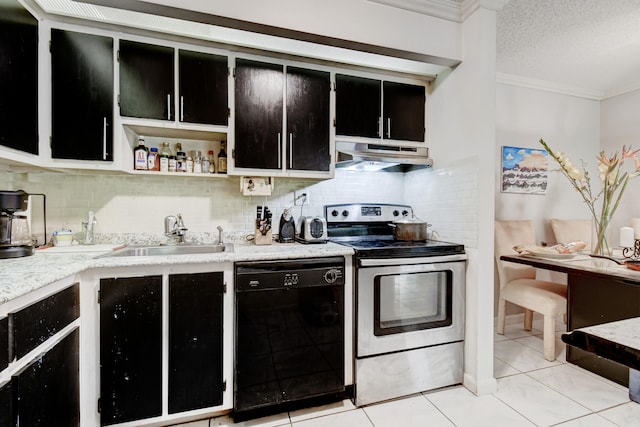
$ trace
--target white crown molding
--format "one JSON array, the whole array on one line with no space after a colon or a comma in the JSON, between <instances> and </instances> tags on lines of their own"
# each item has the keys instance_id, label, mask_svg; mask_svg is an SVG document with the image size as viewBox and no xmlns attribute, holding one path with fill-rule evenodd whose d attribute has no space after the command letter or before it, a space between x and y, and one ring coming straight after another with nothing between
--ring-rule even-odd
<instances>
[{"instance_id":1,"label":"white crown molding","mask_svg":"<svg viewBox=\"0 0 640 427\"><path fill-rule=\"evenodd\" d=\"M410 11L443 19L459 23L463 22L474 12L481 7L487 9L497 11L501 9L510 0L369 0L369 1Z\"/></svg>"},{"instance_id":2,"label":"white crown molding","mask_svg":"<svg viewBox=\"0 0 640 427\"><path fill-rule=\"evenodd\" d=\"M461 7L461 21L459 22L464 22L467 18L479 8L483 8L494 11L498 11L504 7L510 0L463 0Z\"/></svg>"},{"instance_id":3,"label":"white crown molding","mask_svg":"<svg viewBox=\"0 0 640 427\"><path fill-rule=\"evenodd\" d=\"M410 11L443 19L456 22L461 22L461 4L460 0L369 0L369 1Z\"/></svg>"},{"instance_id":4,"label":"white crown molding","mask_svg":"<svg viewBox=\"0 0 640 427\"><path fill-rule=\"evenodd\" d=\"M596 90L551 82L498 72L496 75L496 83L520 87L551 92L561 94L594 100L601 100L606 97L604 92Z\"/></svg>"}]
</instances>

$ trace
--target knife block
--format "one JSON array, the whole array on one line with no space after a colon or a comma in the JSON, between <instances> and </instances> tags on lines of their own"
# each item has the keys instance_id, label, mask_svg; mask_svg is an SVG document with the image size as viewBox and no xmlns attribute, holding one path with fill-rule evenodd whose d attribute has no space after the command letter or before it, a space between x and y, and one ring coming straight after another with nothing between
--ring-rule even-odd
<instances>
[{"instance_id":1,"label":"knife block","mask_svg":"<svg viewBox=\"0 0 640 427\"><path fill-rule=\"evenodd\" d=\"M254 240L256 245L271 245L272 243L272 231L270 228L265 235L262 234L259 229L255 229L255 235Z\"/></svg>"}]
</instances>

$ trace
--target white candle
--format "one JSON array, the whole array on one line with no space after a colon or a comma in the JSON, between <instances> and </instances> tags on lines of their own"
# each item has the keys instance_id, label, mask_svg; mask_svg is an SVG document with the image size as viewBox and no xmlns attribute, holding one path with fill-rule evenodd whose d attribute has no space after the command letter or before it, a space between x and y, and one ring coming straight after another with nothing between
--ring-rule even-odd
<instances>
[{"instance_id":1,"label":"white candle","mask_svg":"<svg viewBox=\"0 0 640 427\"><path fill-rule=\"evenodd\" d=\"M634 231L634 238L636 239L640 239L640 218L632 218L631 221L631 226L633 227Z\"/></svg>"},{"instance_id":2,"label":"white candle","mask_svg":"<svg viewBox=\"0 0 640 427\"><path fill-rule=\"evenodd\" d=\"M619 244L621 247L632 248L634 247L634 228L630 227L621 227L620 229Z\"/></svg>"}]
</instances>

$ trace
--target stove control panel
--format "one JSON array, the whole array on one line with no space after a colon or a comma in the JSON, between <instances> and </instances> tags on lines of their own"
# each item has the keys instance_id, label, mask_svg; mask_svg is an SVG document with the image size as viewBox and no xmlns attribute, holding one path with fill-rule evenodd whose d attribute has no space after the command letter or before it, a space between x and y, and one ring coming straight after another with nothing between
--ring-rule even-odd
<instances>
[{"instance_id":1,"label":"stove control panel","mask_svg":"<svg viewBox=\"0 0 640 427\"><path fill-rule=\"evenodd\" d=\"M325 206L325 217L328 223L380 222L385 222L392 221L412 216L413 212L411 207L407 205L377 204L340 204L338 205L329 205Z\"/></svg>"}]
</instances>

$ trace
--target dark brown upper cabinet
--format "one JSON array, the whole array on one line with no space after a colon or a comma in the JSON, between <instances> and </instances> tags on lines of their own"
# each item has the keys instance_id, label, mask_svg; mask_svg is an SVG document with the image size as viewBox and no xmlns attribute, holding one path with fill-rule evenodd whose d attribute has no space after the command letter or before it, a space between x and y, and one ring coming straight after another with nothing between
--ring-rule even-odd
<instances>
[{"instance_id":1,"label":"dark brown upper cabinet","mask_svg":"<svg viewBox=\"0 0 640 427\"><path fill-rule=\"evenodd\" d=\"M294 67L287 67L286 82L287 104L287 170L329 171L331 162L330 147L330 122L329 118L330 110L330 73Z\"/></svg>"},{"instance_id":2,"label":"dark brown upper cabinet","mask_svg":"<svg viewBox=\"0 0 640 427\"><path fill-rule=\"evenodd\" d=\"M380 132L381 104L381 81L377 80L346 75L336 74L336 135L376 138L381 137Z\"/></svg>"},{"instance_id":3,"label":"dark brown upper cabinet","mask_svg":"<svg viewBox=\"0 0 640 427\"><path fill-rule=\"evenodd\" d=\"M184 50L179 50L179 122L227 126L229 114L228 99L228 58L223 56Z\"/></svg>"},{"instance_id":4,"label":"dark brown upper cabinet","mask_svg":"<svg viewBox=\"0 0 640 427\"><path fill-rule=\"evenodd\" d=\"M175 121L175 95L174 86L175 78L174 55L174 48L125 40L120 40L119 50L120 88L119 101L120 115L128 117Z\"/></svg>"},{"instance_id":5,"label":"dark brown upper cabinet","mask_svg":"<svg viewBox=\"0 0 640 427\"><path fill-rule=\"evenodd\" d=\"M113 106L114 98L113 91L114 81L113 38L91 34L81 33L57 29L51 29L52 85L52 129L51 142L52 158L86 160L113 161Z\"/></svg>"},{"instance_id":6,"label":"dark brown upper cabinet","mask_svg":"<svg viewBox=\"0 0 640 427\"><path fill-rule=\"evenodd\" d=\"M237 59L235 70L235 167L241 168L271 169L276 170L282 168L281 159L283 123L283 95L284 81L283 66L244 59Z\"/></svg>"},{"instance_id":7,"label":"dark brown upper cabinet","mask_svg":"<svg viewBox=\"0 0 640 427\"><path fill-rule=\"evenodd\" d=\"M384 116L383 125L383 139L415 141L425 141L425 108L426 98L424 86L412 85L401 83L386 81L383 84L383 112Z\"/></svg>"},{"instance_id":8,"label":"dark brown upper cabinet","mask_svg":"<svg viewBox=\"0 0 640 427\"><path fill-rule=\"evenodd\" d=\"M330 73L295 67L291 67L237 58L235 73L235 167L242 168L268 169L279 171L329 171L331 159L330 154L329 122ZM286 91L286 128L283 118Z\"/></svg>"},{"instance_id":9,"label":"dark brown upper cabinet","mask_svg":"<svg viewBox=\"0 0 640 427\"><path fill-rule=\"evenodd\" d=\"M38 22L18 1L8 0L0 3L0 145L38 155Z\"/></svg>"},{"instance_id":10,"label":"dark brown upper cabinet","mask_svg":"<svg viewBox=\"0 0 640 427\"><path fill-rule=\"evenodd\" d=\"M347 75L336 74L336 134L343 136L371 138L390 140L399 140L423 142L425 138L425 113L426 95L425 86L386 81Z\"/></svg>"}]
</instances>

